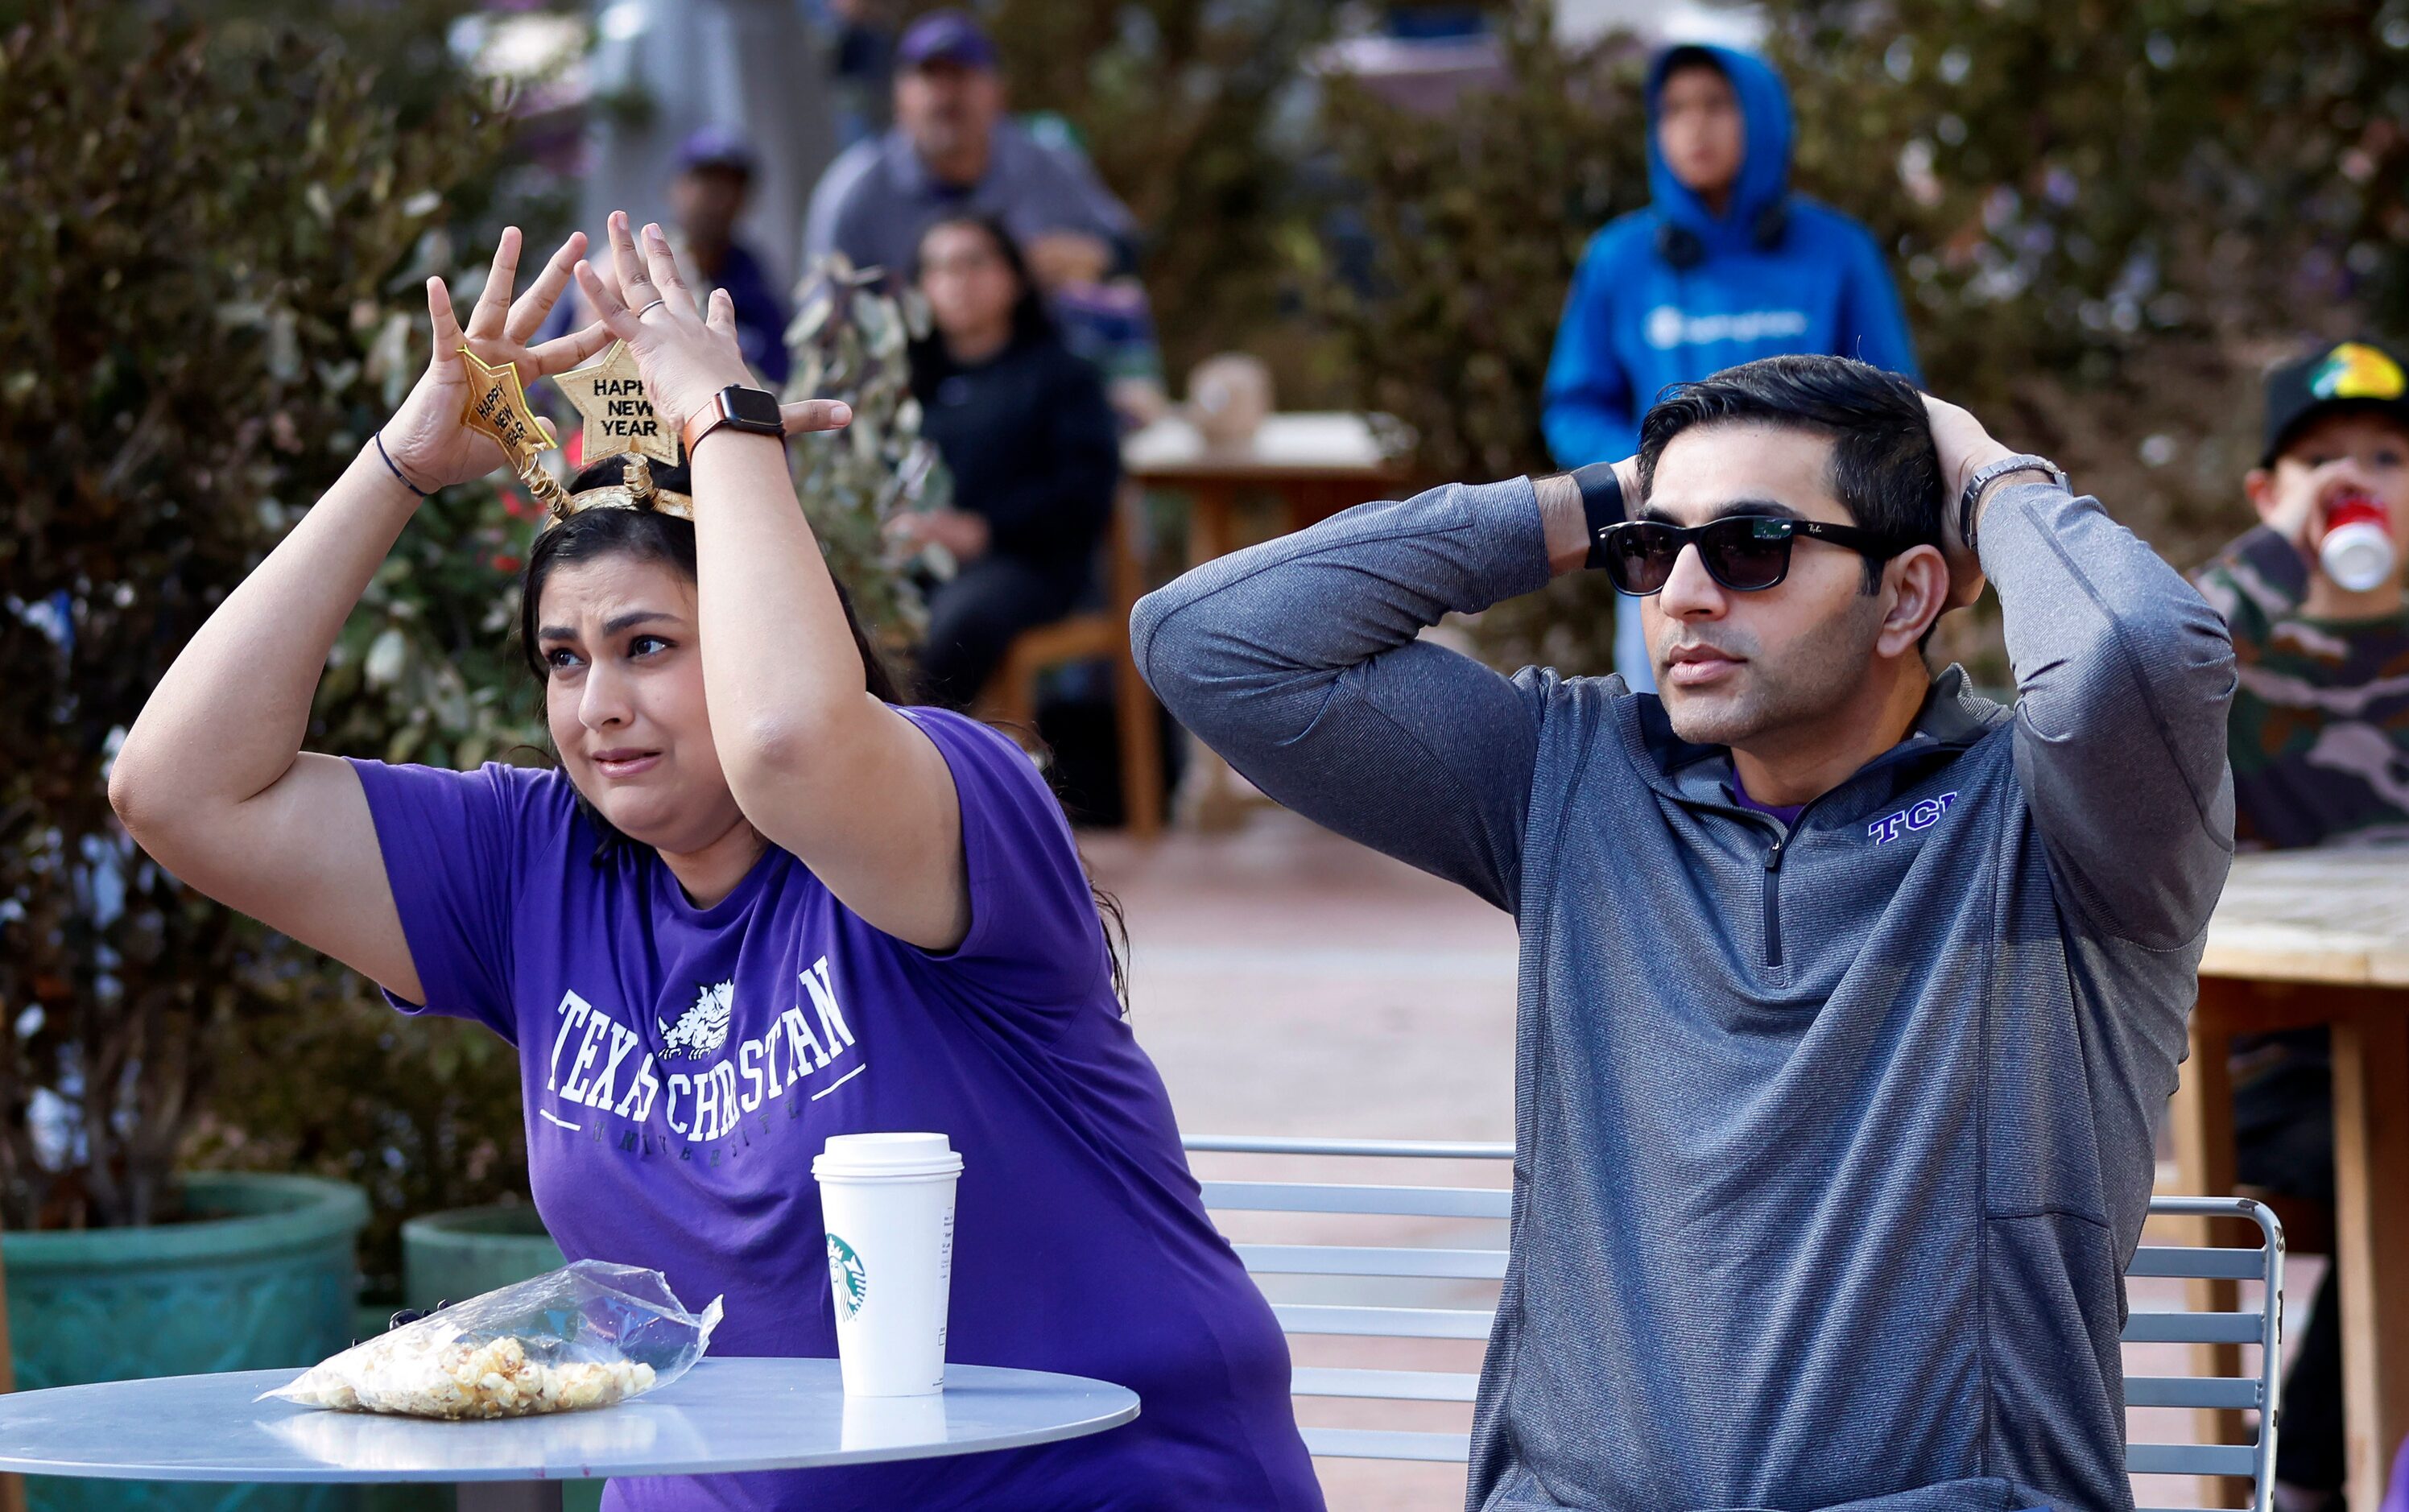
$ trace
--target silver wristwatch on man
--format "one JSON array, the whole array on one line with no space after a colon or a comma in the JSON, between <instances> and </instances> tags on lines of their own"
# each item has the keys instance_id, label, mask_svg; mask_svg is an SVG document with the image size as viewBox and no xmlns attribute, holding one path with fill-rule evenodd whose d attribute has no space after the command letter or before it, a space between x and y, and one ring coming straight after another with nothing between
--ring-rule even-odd
<instances>
[{"instance_id":1,"label":"silver wristwatch on man","mask_svg":"<svg viewBox=\"0 0 2409 1512\"><path fill-rule=\"evenodd\" d=\"M2014 472L2030 471L2044 473L2059 487L2071 492L2070 482L2067 474L2052 460L2034 454L2018 454L1998 459L1978 469L1967 482L1958 501L1958 536L1970 553L1975 547L1975 511L1985 490L1994 481Z\"/></svg>"}]
</instances>

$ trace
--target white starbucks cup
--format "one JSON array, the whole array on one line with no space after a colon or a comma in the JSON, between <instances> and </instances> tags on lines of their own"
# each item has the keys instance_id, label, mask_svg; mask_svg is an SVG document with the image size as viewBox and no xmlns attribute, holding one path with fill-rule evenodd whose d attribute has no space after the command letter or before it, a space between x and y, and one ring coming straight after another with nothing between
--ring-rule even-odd
<instances>
[{"instance_id":1,"label":"white starbucks cup","mask_svg":"<svg viewBox=\"0 0 2409 1512\"><path fill-rule=\"evenodd\" d=\"M957 1179L963 1162L943 1133L868 1133L832 1136L812 1164L823 1208L842 1377L847 1395L899 1397L930 1395L943 1390Z\"/></svg>"}]
</instances>

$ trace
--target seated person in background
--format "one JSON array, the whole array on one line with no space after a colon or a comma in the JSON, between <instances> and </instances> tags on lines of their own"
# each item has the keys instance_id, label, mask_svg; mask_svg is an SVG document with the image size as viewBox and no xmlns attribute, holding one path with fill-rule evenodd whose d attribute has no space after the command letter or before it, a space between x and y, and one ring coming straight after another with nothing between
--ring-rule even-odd
<instances>
[{"instance_id":1,"label":"seated person in background","mask_svg":"<svg viewBox=\"0 0 2409 1512\"><path fill-rule=\"evenodd\" d=\"M855 144L830 164L812 195L803 234L807 259L840 251L858 266L877 266L894 275L908 267L927 228L940 219L964 213L998 218L1035 261L1068 270L1088 267L1090 280L1127 264L1132 226L1129 213L1079 154L1047 146L1004 115L1004 91L993 45L974 21L958 10L940 10L915 22L898 45L893 94L896 125L882 137Z\"/></svg>"},{"instance_id":2,"label":"seated person in background","mask_svg":"<svg viewBox=\"0 0 2409 1512\"><path fill-rule=\"evenodd\" d=\"M2404 611L2402 562L2409 559L2409 379L2399 358L2376 342L2344 343L2276 367L2267 378L2265 453L2244 485L2261 521L2196 575L2200 591L2229 622L2240 681L2229 732L2239 844L2257 849L2409 841L2409 612ZM2245 1037L2234 1045L2235 1127L2241 1180L2251 1186L2330 1206L2334 1196L2328 1031L2315 1028ZM2328 1505L2344 1486L2337 1278L2329 1266L2287 1382L2276 1469L2278 1505L2296 1512ZM2389 527L2391 565L2373 581L2337 582L2323 557L2330 529L2355 517Z\"/></svg>"},{"instance_id":3,"label":"seated person in background","mask_svg":"<svg viewBox=\"0 0 2409 1512\"><path fill-rule=\"evenodd\" d=\"M1118 480L1118 428L1096 369L1066 350L1047 316L1026 263L1001 222L980 216L941 220L924 235L913 268L913 280L929 303L933 329L912 349L913 388L924 410L923 429L951 469L958 508L900 516L892 528L914 543L942 545L960 569L930 595L929 629L921 661L923 696L958 709L974 700L1017 633L1066 616L1089 589Z\"/></svg>"},{"instance_id":4,"label":"seated person in background","mask_svg":"<svg viewBox=\"0 0 2409 1512\"><path fill-rule=\"evenodd\" d=\"M788 311L758 259L734 235L746 208L756 166L753 153L740 137L723 127L704 127L690 135L682 146L670 195L685 264L699 273L707 288L725 289L732 299L739 346L748 366L773 389L785 386L790 368L785 336Z\"/></svg>"}]
</instances>

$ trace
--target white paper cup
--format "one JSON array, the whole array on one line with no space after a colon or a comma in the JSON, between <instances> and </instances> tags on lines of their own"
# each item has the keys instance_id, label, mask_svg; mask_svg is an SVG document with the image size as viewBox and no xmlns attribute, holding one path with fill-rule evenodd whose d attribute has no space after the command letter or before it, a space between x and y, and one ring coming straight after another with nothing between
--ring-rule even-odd
<instances>
[{"instance_id":1,"label":"white paper cup","mask_svg":"<svg viewBox=\"0 0 2409 1512\"><path fill-rule=\"evenodd\" d=\"M956 1182L963 1161L943 1133L873 1133L832 1136L812 1166L822 1198L843 1384L847 1394L875 1397L925 1396L942 1391L953 1242Z\"/></svg>"}]
</instances>

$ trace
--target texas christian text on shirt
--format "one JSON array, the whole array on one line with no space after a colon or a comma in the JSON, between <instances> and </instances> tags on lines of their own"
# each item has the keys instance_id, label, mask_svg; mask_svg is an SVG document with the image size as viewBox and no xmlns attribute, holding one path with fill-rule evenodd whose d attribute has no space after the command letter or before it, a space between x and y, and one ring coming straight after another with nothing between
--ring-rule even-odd
<instances>
[{"instance_id":1,"label":"texas christian text on shirt","mask_svg":"<svg viewBox=\"0 0 2409 1512\"><path fill-rule=\"evenodd\" d=\"M735 985L731 979L705 986L674 1026L656 1020L661 1051L647 1051L628 1071L622 1094L620 1072L642 1042L641 1035L571 990L564 993L556 1011L561 1021L552 1043L546 1090L563 1102L608 1115L622 1125L615 1139L623 1151L642 1148L643 1126L657 1113L666 1135L695 1142L720 1141L735 1131L742 1117L781 1099L806 1077L838 1065L841 1073L822 1087L806 1088L800 1098L818 1098L861 1070L824 955L798 976L798 998L809 997L809 1013L801 1001L783 1009L761 1035L746 1039L732 1052L688 1070L660 1071L662 1063L713 1057L725 1046L730 1030ZM584 1127L541 1108L542 1116L571 1130ZM786 1116L800 1116L800 1099Z\"/></svg>"},{"instance_id":2,"label":"texas christian text on shirt","mask_svg":"<svg viewBox=\"0 0 2409 1512\"><path fill-rule=\"evenodd\" d=\"M357 763L429 1011L479 1019L519 1046L534 1198L565 1253L657 1268L691 1304L726 1296L714 1354L831 1356L835 1348L821 1214L809 1163L832 1133L941 1130L962 1154L948 1359L1096 1376L1132 1386L1145 1403L1137 1423L1073 1444L912 1464L611 1485L613 1508L847 1508L1320 1507L1320 1498L1288 1405L1288 1353L1269 1309L1204 1215L1160 1079L1123 1019L1092 899L1060 808L1017 746L960 715L910 710L947 760L960 799L973 928L954 952L933 955L879 932L843 906L795 857L772 847L726 899L699 909L649 849L606 845L561 775L491 766L471 774Z\"/></svg>"}]
</instances>

